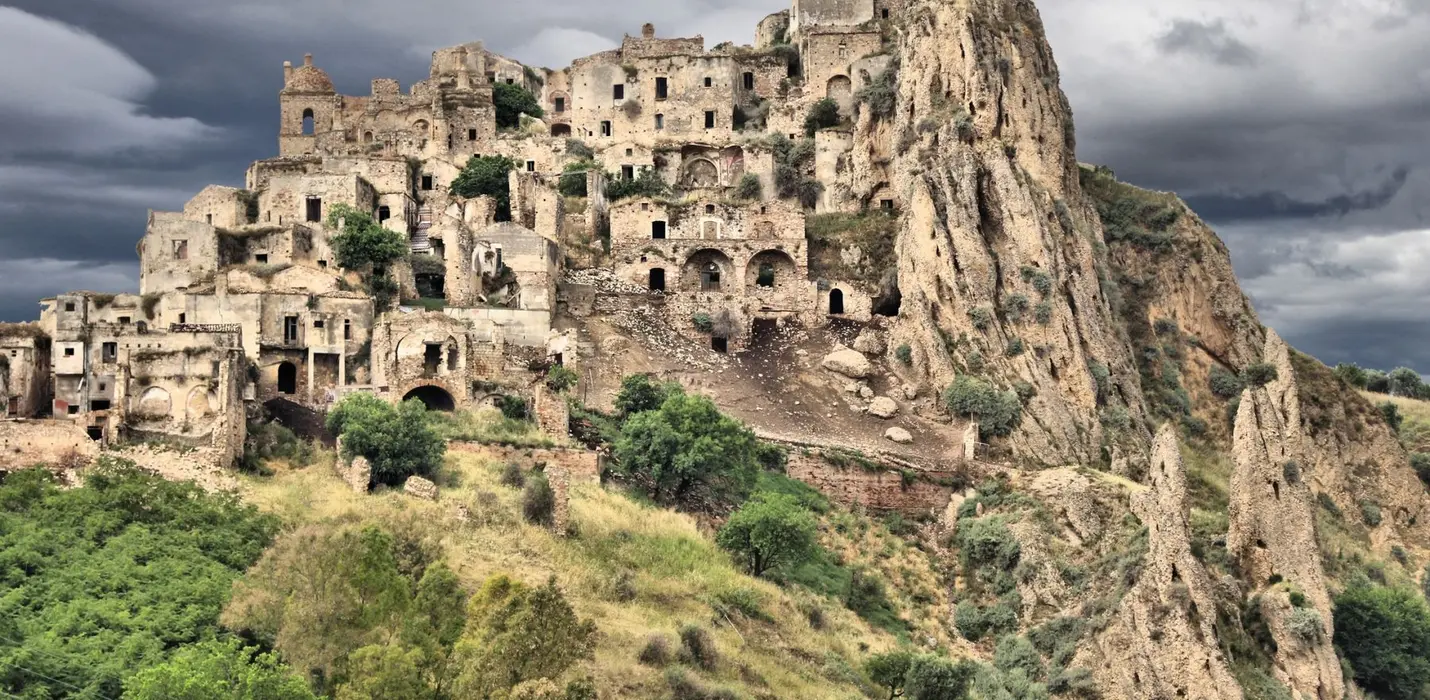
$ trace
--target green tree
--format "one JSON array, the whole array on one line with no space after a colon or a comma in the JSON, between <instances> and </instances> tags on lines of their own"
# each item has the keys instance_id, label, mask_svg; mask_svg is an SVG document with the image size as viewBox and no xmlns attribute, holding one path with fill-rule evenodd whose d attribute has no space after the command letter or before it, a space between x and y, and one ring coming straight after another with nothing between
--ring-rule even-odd
<instances>
[{"instance_id":1,"label":"green tree","mask_svg":"<svg viewBox=\"0 0 1430 700\"><path fill-rule=\"evenodd\" d=\"M1022 402L1014 391L999 391L983 379L961 374L944 393L945 404L953 414L978 420L981 434L988 436L1007 436L1021 421Z\"/></svg>"},{"instance_id":2,"label":"green tree","mask_svg":"<svg viewBox=\"0 0 1430 700\"><path fill-rule=\"evenodd\" d=\"M422 669L424 662L422 650L395 644L373 644L355 650L348 658L347 681L338 686L335 700L429 700L435 696L425 680Z\"/></svg>"},{"instance_id":3,"label":"green tree","mask_svg":"<svg viewBox=\"0 0 1430 700\"><path fill-rule=\"evenodd\" d=\"M1386 423L1394 432L1399 433L1403 423L1404 418L1401 413L1398 405L1390 401L1384 401L1377 405L1377 407Z\"/></svg>"},{"instance_id":4,"label":"green tree","mask_svg":"<svg viewBox=\"0 0 1430 700\"><path fill-rule=\"evenodd\" d=\"M1372 369L1366 371L1366 390L1376 393L1389 393L1390 389L1390 380L1388 374L1382 371Z\"/></svg>"},{"instance_id":5,"label":"green tree","mask_svg":"<svg viewBox=\"0 0 1430 700\"><path fill-rule=\"evenodd\" d=\"M544 116L544 111L533 93L521 85L499 82L494 85L492 98L496 113L496 121L499 128L514 128L520 125L520 115L524 114L537 118Z\"/></svg>"},{"instance_id":6,"label":"green tree","mask_svg":"<svg viewBox=\"0 0 1430 700\"><path fill-rule=\"evenodd\" d=\"M548 370L546 374L546 383L549 388L559 393L563 393L576 385L579 380L579 375L574 371L562 365L552 365Z\"/></svg>"},{"instance_id":7,"label":"green tree","mask_svg":"<svg viewBox=\"0 0 1430 700\"><path fill-rule=\"evenodd\" d=\"M339 266L351 270L365 272L380 268L404 257L408 252L408 247L401 235L380 225L371 214L353 208L345 204L336 204L330 208L327 226L340 232L329 239Z\"/></svg>"},{"instance_id":8,"label":"green tree","mask_svg":"<svg viewBox=\"0 0 1430 700\"><path fill-rule=\"evenodd\" d=\"M967 660L962 660L956 663L941 657L926 654L915 657L911 664L905 680L904 697L908 700L962 700L968 696L968 686L977 669L977 665Z\"/></svg>"},{"instance_id":9,"label":"green tree","mask_svg":"<svg viewBox=\"0 0 1430 700\"><path fill-rule=\"evenodd\" d=\"M1260 387L1278 378L1278 371L1275 365L1263 362L1259 362L1248 365L1243 371L1242 376L1245 383L1250 386L1256 387Z\"/></svg>"},{"instance_id":10,"label":"green tree","mask_svg":"<svg viewBox=\"0 0 1430 700\"><path fill-rule=\"evenodd\" d=\"M1354 585L1335 599L1334 641L1341 656L1353 667L1357 684L1384 697L1400 700L1422 699L1430 679L1430 610L1423 599L1410 590Z\"/></svg>"},{"instance_id":11,"label":"green tree","mask_svg":"<svg viewBox=\"0 0 1430 700\"><path fill-rule=\"evenodd\" d=\"M875 655L866 660L864 667L864 672L874 684L889 690L888 700L892 700L900 695L903 689L908 672L915 658L914 654L904 648L887 653Z\"/></svg>"},{"instance_id":12,"label":"green tree","mask_svg":"<svg viewBox=\"0 0 1430 700\"><path fill-rule=\"evenodd\" d=\"M411 475L431 477L441 466L445 445L430 423L425 406L418 399L410 399L396 406L368 393L354 393L340 401L330 412L327 419L327 429L343 438L343 448L348 455L365 457L371 464L373 482L399 486Z\"/></svg>"},{"instance_id":13,"label":"green tree","mask_svg":"<svg viewBox=\"0 0 1430 700\"><path fill-rule=\"evenodd\" d=\"M124 700L317 700L305 682L279 661L277 653L263 653L257 648L243 646L239 640L231 638L223 641L214 640L182 647L167 662L142 670L124 682Z\"/></svg>"},{"instance_id":14,"label":"green tree","mask_svg":"<svg viewBox=\"0 0 1430 700\"><path fill-rule=\"evenodd\" d=\"M606 195L608 200L612 202L631 197L660 197L668 194L670 188L655 168L643 168L633 179L626 180L609 174L607 178Z\"/></svg>"},{"instance_id":15,"label":"green tree","mask_svg":"<svg viewBox=\"0 0 1430 700\"><path fill-rule=\"evenodd\" d=\"M563 196L572 197L588 197L588 187L587 172L600 167L595 162L589 159L584 159L569 163L563 168L563 173L558 182L558 190Z\"/></svg>"},{"instance_id":16,"label":"green tree","mask_svg":"<svg viewBox=\"0 0 1430 700\"><path fill-rule=\"evenodd\" d=\"M840 121L839 107L835 101L829 98L823 98L811 105L805 121L805 131L807 136L812 137L818 130L838 125Z\"/></svg>"},{"instance_id":17,"label":"green tree","mask_svg":"<svg viewBox=\"0 0 1430 700\"><path fill-rule=\"evenodd\" d=\"M1334 372L1341 379L1352 386L1359 389L1365 389L1367 384L1368 379L1367 372L1355 363L1340 363L1335 367Z\"/></svg>"},{"instance_id":18,"label":"green tree","mask_svg":"<svg viewBox=\"0 0 1430 700\"><path fill-rule=\"evenodd\" d=\"M670 395L681 391L678 384L656 382L650 374L634 374L623 377L620 389L614 401L615 408L620 415L628 416L646 411L659 409L664 402Z\"/></svg>"},{"instance_id":19,"label":"green tree","mask_svg":"<svg viewBox=\"0 0 1430 700\"><path fill-rule=\"evenodd\" d=\"M758 456L754 434L742 424L722 414L708 398L673 392L657 410L636 414L625 421L615 445L616 471L634 478L645 486L653 498L663 503L686 503L690 497L697 494L719 499L738 499L751 490L758 475Z\"/></svg>"},{"instance_id":20,"label":"green tree","mask_svg":"<svg viewBox=\"0 0 1430 700\"><path fill-rule=\"evenodd\" d=\"M497 575L487 579L468 607L468 627L455 649L463 667L456 686L459 696L485 697L504 692L525 681L543 678L557 678L578 660L592 658L596 629L593 622L580 620L551 578L544 586L532 589L503 575Z\"/></svg>"},{"instance_id":21,"label":"green tree","mask_svg":"<svg viewBox=\"0 0 1430 700\"><path fill-rule=\"evenodd\" d=\"M749 572L758 578L773 568L783 566L798 566L808 560L815 554L817 525L812 514L793 496L771 493L758 493L732 514L718 534L717 541L720 546L743 559Z\"/></svg>"},{"instance_id":22,"label":"green tree","mask_svg":"<svg viewBox=\"0 0 1430 700\"><path fill-rule=\"evenodd\" d=\"M745 173L738 182L736 189L736 197L740 199L749 200L755 200L761 198L763 191L762 184L758 175L751 173Z\"/></svg>"},{"instance_id":23,"label":"green tree","mask_svg":"<svg viewBox=\"0 0 1430 700\"><path fill-rule=\"evenodd\" d=\"M469 198L488 196L495 200L495 218L499 221L510 220L510 197L509 174L516 166L515 161L505 156L477 156L473 155L468 161L461 171L453 180L449 188L450 192L460 197Z\"/></svg>"},{"instance_id":24,"label":"green tree","mask_svg":"<svg viewBox=\"0 0 1430 700\"><path fill-rule=\"evenodd\" d=\"M1420 396L1425 386L1422 378L1415 370L1404 367L1400 367L1393 370L1389 373L1390 392L1396 396L1415 398Z\"/></svg>"},{"instance_id":25,"label":"green tree","mask_svg":"<svg viewBox=\"0 0 1430 700\"><path fill-rule=\"evenodd\" d=\"M235 579L258 558L278 529L279 523L231 494L210 494L191 482L171 482L136 468L132 462L104 457L87 470L82 488L63 488L46 468L12 471L0 483L0 677L0 693L25 697L120 697L124 680L142 669L164 663L180 648L214 637L220 612Z\"/></svg>"}]
</instances>

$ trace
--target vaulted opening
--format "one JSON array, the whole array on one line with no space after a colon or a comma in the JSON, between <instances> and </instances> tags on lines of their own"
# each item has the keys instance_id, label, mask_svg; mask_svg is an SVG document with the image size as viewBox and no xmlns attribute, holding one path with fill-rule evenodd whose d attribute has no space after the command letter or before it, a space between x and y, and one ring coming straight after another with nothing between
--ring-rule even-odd
<instances>
[{"instance_id":1,"label":"vaulted opening","mask_svg":"<svg viewBox=\"0 0 1430 700\"><path fill-rule=\"evenodd\" d=\"M667 235L667 221L653 221L651 225L652 239L665 239Z\"/></svg>"},{"instance_id":2,"label":"vaulted opening","mask_svg":"<svg viewBox=\"0 0 1430 700\"><path fill-rule=\"evenodd\" d=\"M664 268L654 268L649 271L649 291L665 291L666 287L665 272Z\"/></svg>"},{"instance_id":3,"label":"vaulted opening","mask_svg":"<svg viewBox=\"0 0 1430 700\"><path fill-rule=\"evenodd\" d=\"M315 116L313 110L310 108L304 110L302 114L302 123L301 130L303 135L313 135L315 132Z\"/></svg>"},{"instance_id":4,"label":"vaulted opening","mask_svg":"<svg viewBox=\"0 0 1430 700\"><path fill-rule=\"evenodd\" d=\"M278 368L278 389L279 393L291 395L296 393L297 373L297 368L292 362L282 362Z\"/></svg>"},{"instance_id":5,"label":"vaulted opening","mask_svg":"<svg viewBox=\"0 0 1430 700\"><path fill-rule=\"evenodd\" d=\"M422 402L428 410L447 412L455 411L455 402L452 396L446 391L438 387L430 386L421 386L410 391L403 397L404 401L415 398Z\"/></svg>"},{"instance_id":6,"label":"vaulted opening","mask_svg":"<svg viewBox=\"0 0 1430 700\"><path fill-rule=\"evenodd\" d=\"M838 289L832 289L829 295L829 313L832 315L841 315L845 313L844 308L844 296L842 290Z\"/></svg>"}]
</instances>

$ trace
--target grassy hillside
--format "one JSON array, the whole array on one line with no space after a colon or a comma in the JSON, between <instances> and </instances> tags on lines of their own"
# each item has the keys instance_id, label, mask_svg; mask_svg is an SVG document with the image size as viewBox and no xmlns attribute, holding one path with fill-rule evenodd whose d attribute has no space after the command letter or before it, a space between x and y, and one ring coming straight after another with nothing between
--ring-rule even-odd
<instances>
[{"instance_id":1,"label":"grassy hillside","mask_svg":"<svg viewBox=\"0 0 1430 700\"><path fill-rule=\"evenodd\" d=\"M594 621L599 632L594 661L581 663L572 674L594 676L602 697L662 697L670 691L665 668L640 663L638 654L653 635L664 637L671 649L679 645L677 630L690 623L710 630L721 658L713 671L697 673L707 685L726 687L752 697L863 698L857 669L867 655L898 644L893 633L873 627L835 599L800 585L781 586L744 575L714 543L710 532L689 516L653 507L595 485L575 487L570 503L575 533L565 538L521 520L520 491L500 484L502 466L480 455L448 454L441 499L430 503L391 490L366 496L354 494L327 469L277 469L273 477L251 479L245 483L245 498L282 517L288 527L327 521L373 523L425 535L440 543L443 557L467 588L474 590L489 576L500 572L534 585L554 576L579 616ZM882 577L896 577L896 609L918 608L890 628L911 628L918 639L948 639L938 611L943 594L926 556L902 543L883 525L848 512L831 510L823 515L821 538L835 558L863 564Z\"/></svg>"}]
</instances>

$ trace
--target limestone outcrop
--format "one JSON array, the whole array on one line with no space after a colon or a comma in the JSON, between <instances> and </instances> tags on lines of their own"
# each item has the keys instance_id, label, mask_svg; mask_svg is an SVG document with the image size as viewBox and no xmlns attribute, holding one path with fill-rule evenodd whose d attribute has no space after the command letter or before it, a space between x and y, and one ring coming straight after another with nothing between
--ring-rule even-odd
<instances>
[{"instance_id":1,"label":"limestone outcrop","mask_svg":"<svg viewBox=\"0 0 1430 700\"><path fill-rule=\"evenodd\" d=\"M1037 12L1031 3L987 0L953 3L924 0L910 4L898 43L898 96L890 116L878 117L865 108L857 118L845 181L838 184L856 197L888 183L905 204L896 246L898 287L903 301L887 345L910 345L915 370L935 386L946 386L957 373L981 374L1005 386L1024 381L1037 391L1024 407L1027 418L1008 440L1018 455L1050 464L1096 463L1105 436L1099 413L1113 405L1130 414L1129 442L1144 446L1151 438L1141 426L1145 411L1129 346L1119 333L1099 278L1102 225L1081 191L1073 148L1071 113Z\"/></svg>"},{"instance_id":2,"label":"limestone outcrop","mask_svg":"<svg viewBox=\"0 0 1430 700\"><path fill-rule=\"evenodd\" d=\"M1189 524L1186 470L1180 455L1175 428L1169 424L1159 430L1149 463L1148 488L1131 495L1131 509L1147 527L1148 550L1140 577L1123 599L1107 627L1085 646L1074 663L1092 669L1103 697L1132 699L1166 697L1238 700L1243 696L1219 647L1215 630L1217 600L1211 579L1200 561L1192 554Z\"/></svg>"},{"instance_id":3,"label":"limestone outcrop","mask_svg":"<svg viewBox=\"0 0 1430 700\"><path fill-rule=\"evenodd\" d=\"M1234 430L1235 468L1231 477L1227 549L1255 594L1276 643L1275 670L1279 679L1306 698L1342 698L1345 682L1331 641L1332 611L1315 530L1315 497L1308 479L1314 477L1301 467L1306 458L1294 372L1290 366L1289 350L1274 332L1269 332L1265 356L1278 367L1279 378L1263 387L1250 387L1243 393ZM1303 593L1306 605L1317 612L1325 625L1324 633L1312 641L1292 634L1286 624L1293 607L1288 602L1290 588Z\"/></svg>"}]
</instances>

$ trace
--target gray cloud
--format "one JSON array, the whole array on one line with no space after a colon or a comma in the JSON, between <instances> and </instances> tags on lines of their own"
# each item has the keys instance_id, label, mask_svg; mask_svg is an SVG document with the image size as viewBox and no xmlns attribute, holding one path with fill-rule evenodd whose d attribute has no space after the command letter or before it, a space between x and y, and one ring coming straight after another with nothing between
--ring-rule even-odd
<instances>
[{"instance_id":1,"label":"gray cloud","mask_svg":"<svg viewBox=\"0 0 1430 700\"><path fill-rule=\"evenodd\" d=\"M1156 45L1159 50L1168 54L1186 53L1203 56L1222 66L1251 66L1257 62L1257 53L1249 46L1232 35L1227 29L1225 20L1220 19L1208 22L1177 18L1167 32L1156 39Z\"/></svg>"}]
</instances>

